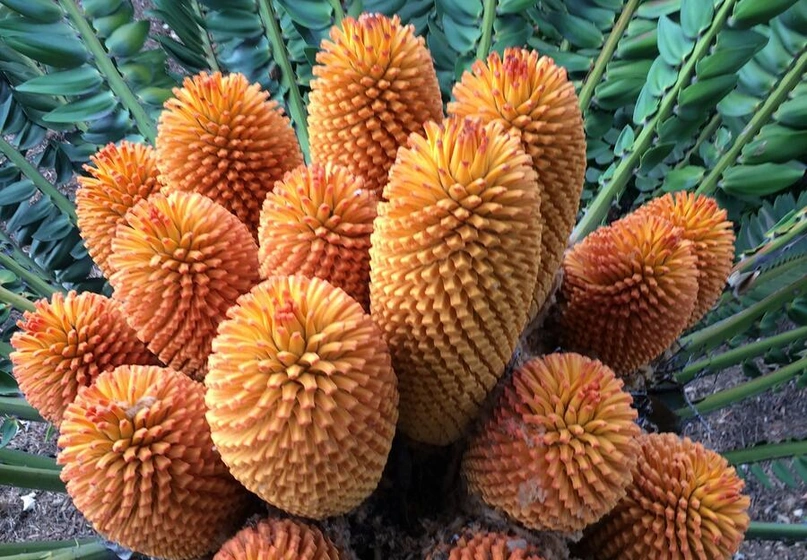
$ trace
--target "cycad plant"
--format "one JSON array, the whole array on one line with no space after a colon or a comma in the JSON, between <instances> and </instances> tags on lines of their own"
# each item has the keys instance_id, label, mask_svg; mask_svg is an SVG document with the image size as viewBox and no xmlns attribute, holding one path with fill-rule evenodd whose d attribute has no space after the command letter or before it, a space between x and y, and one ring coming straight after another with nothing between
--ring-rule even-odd
<instances>
[{"instance_id":1,"label":"cycad plant","mask_svg":"<svg viewBox=\"0 0 807 560\"><path fill-rule=\"evenodd\" d=\"M807 479L807 439L752 443L720 456L685 438L646 432L672 432L753 396L807 383L807 197L804 172L807 149L807 3L795 0L328 0L152 0L138 17L130 0L0 0L0 485L67 492L102 536L93 540L0 545L0 555L26 560L48 556L101 556L114 549L105 537L145 554L184 559L220 549L221 558L299 547L298 558L384 557L475 558L488 553L511 558L555 558L568 540L544 531L585 531L575 553L596 558L649 558L660 547L681 559L729 557L745 539L805 540L806 526L749 521L739 475L766 478L764 463L786 484ZM51 422L60 429L58 461L8 448L22 421ZM336 515L341 537L295 520L270 518L237 532L253 507L243 486L282 511L317 519ZM367 545L365 533L397 526L417 526L424 540L407 551ZM748 374L740 383L691 402L686 387L731 368ZM457 542L424 545L448 515L469 521ZM350 514L380 483L380 487L364 514ZM456 497L460 479L481 499ZM690 509L676 510L675 492L686 493ZM439 484L413 480L413 475L442 477Z\"/></svg>"}]
</instances>

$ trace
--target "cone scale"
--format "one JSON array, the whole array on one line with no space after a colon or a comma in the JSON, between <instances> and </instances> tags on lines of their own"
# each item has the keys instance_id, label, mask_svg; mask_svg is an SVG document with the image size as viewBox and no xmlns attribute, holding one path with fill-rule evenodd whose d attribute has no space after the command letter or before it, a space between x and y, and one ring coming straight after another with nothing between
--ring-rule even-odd
<instances>
[{"instance_id":1,"label":"cone scale","mask_svg":"<svg viewBox=\"0 0 807 560\"><path fill-rule=\"evenodd\" d=\"M428 123L425 137L412 134L409 146L400 150L375 221L371 251L371 313L388 340L401 392L401 430L415 440L442 446L459 438L476 416L484 399L503 373L527 320L527 312L539 265L541 229L540 199L534 170L517 137L510 136L498 122L485 126L475 120L452 118L440 125Z\"/></svg>"}]
</instances>

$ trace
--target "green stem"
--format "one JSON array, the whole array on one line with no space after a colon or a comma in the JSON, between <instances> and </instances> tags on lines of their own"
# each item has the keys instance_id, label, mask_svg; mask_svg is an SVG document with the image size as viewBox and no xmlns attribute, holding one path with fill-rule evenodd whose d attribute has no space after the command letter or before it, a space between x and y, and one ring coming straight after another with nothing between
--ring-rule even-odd
<instances>
[{"instance_id":1,"label":"green stem","mask_svg":"<svg viewBox=\"0 0 807 560\"><path fill-rule=\"evenodd\" d=\"M807 356L768 374L751 380L731 388L714 393L692 405L678 409L675 413L682 418L689 418L699 414L706 414L760 394L777 385L784 383L801 374L807 369Z\"/></svg>"},{"instance_id":2,"label":"green stem","mask_svg":"<svg viewBox=\"0 0 807 560\"><path fill-rule=\"evenodd\" d=\"M4 560L9 556L61 549L80 546L81 545L99 542L97 537L90 537L79 539L40 541L0 544L0 555Z\"/></svg>"},{"instance_id":3,"label":"green stem","mask_svg":"<svg viewBox=\"0 0 807 560\"><path fill-rule=\"evenodd\" d=\"M0 397L0 415L8 415L16 417L20 419L39 422L46 422L34 408L27 403L23 398L17 397Z\"/></svg>"},{"instance_id":4,"label":"green stem","mask_svg":"<svg viewBox=\"0 0 807 560\"><path fill-rule=\"evenodd\" d=\"M728 461L731 465L738 465L776 459L781 458L798 456L807 454L807 440L801 441L790 441L778 443L757 445L752 447L734 450L721 453Z\"/></svg>"},{"instance_id":5,"label":"green stem","mask_svg":"<svg viewBox=\"0 0 807 560\"><path fill-rule=\"evenodd\" d=\"M93 55L97 67L106 78L109 86L121 103L131 114L139 131L146 140L153 144L156 137L156 129L154 123L120 74L99 40L95 32L85 18L75 0L59 0L60 4L64 9L80 34L83 42Z\"/></svg>"},{"instance_id":6,"label":"green stem","mask_svg":"<svg viewBox=\"0 0 807 560\"><path fill-rule=\"evenodd\" d=\"M13 146L0 135L0 151L21 171L24 176L31 180L34 184L42 193L50 198L56 207L60 209L70 220L75 226L77 219L74 206L65 195L58 191L58 189L46 179L36 167L32 164Z\"/></svg>"},{"instance_id":7,"label":"green stem","mask_svg":"<svg viewBox=\"0 0 807 560\"><path fill-rule=\"evenodd\" d=\"M289 83L290 102L289 106L291 117L294 122L299 144L307 162L309 158L309 143L306 119L306 112L300 91L282 36L271 0L258 0L259 13L269 40L272 46L273 55L280 66L284 77Z\"/></svg>"},{"instance_id":8,"label":"green stem","mask_svg":"<svg viewBox=\"0 0 807 560\"><path fill-rule=\"evenodd\" d=\"M12 292L4 287L0 286L0 302L4 302L11 305L21 311L34 311L35 307L33 303L26 298Z\"/></svg>"},{"instance_id":9,"label":"green stem","mask_svg":"<svg viewBox=\"0 0 807 560\"><path fill-rule=\"evenodd\" d=\"M67 541L65 546L58 548L47 549L25 553L2 555L3 560L111 560L117 558L112 551L107 548L106 545L96 538L91 540L84 539L75 541ZM71 544L76 541L80 544ZM0 549L0 554L2 554L2 549Z\"/></svg>"},{"instance_id":10,"label":"green stem","mask_svg":"<svg viewBox=\"0 0 807 560\"><path fill-rule=\"evenodd\" d=\"M493 27L496 17L496 12L497 0L484 0L483 6L482 33L477 52L476 58L480 60L485 60L489 55L492 42L492 37Z\"/></svg>"},{"instance_id":11,"label":"green stem","mask_svg":"<svg viewBox=\"0 0 807 560\"><path fill-rule=\"evenodd\" d=\"M690 355L697 351L706 351L719 345L737 334L746 330L760 316L769 310L778 308L804 292L807 288L807 277L804 277L780 289L754 304L734 315L700 330L694 332L680 339L679 343L683 351Z\"/></svg>"},{"instance_id":12,"label":"green stem","mask_svg":"<svg viewBox=\"0 0 807 560\"><path fill-rule=\"evenodd\" d=\"M751 540L793 541L802 541L807 540L807 524L788 524L751 521L745 535L746 539Z\"/></svg>"},{"instance_id":13,"label":"green stem","mask_svg":"<svg viewBox=\"0 0 807 560\"><path fill-rule=\"evenodd\" d=\"M807 339L807 326L798 328L748 344L725 352L716 356L712 356L688 365L675 375L676 381L681 384L685 384L693 380L702 372L708 372L713 373L762 354L772 348L779 348L802 339Z\"/></svg>"},{"instance_id":14,"label":"green stem","mask_svg":"<svg viewBox=\"0 0 807 560\"><path fill-rule=\"evenodd\" d=\"M12 466L17 466L56 471L60 471L61 467L57 465L56 460L52 458L11 449L4 448L0 448L0 464Z\"/></svg>"},{"instance_id":15,"label":"green stem","mask_svg":"<svg viewBox=\"0 0 807 560\"><path fill-rule=\"evenodd\" d=\"M769 282L778 278L794 269L807 265L807 254L800 257L790 260L784 262L766 270L754 278L749 281L748 285L743 287L743 291L740 295L756 285L763 286ZM736 273L732 272L729 277L729 282L732 287L738 285L741 276L751 276L754 272ZM718 308L726 302L735 297L731 292L725 292L720 298L714 308Z\"/></svg>"},{"instance_id":16,"label":"green stem","mask_svg":"<svg viewBox=\"0 0 807 560\"><path fill-rule=\"evenodd\" d=\"M17 487L48 491L65 492L65 486L60 477L59 472L51 469L41 469L28 467L14 466L0 464L0 485L12 486Z\"/></svg>"},{"instance_id":17,"label":"green stem","mask_svg":"<svg viewBox=\"0 0 807 560\"><path fill-rule=\"evenodd\" d=\"M807 50L803 50L801 54L789 71L785 74L774 90L767 98L760 109L754 113L753 117L736 138L730 149L716 163L695 192L701 194L710 194L717 188L718 182L726 168L733 164L740 154L743 147L756 136L761 127L769 121L772 114L787 97L789 93L801 80L807 68Z\"/></svg>"},{"instance_id":18,"label":"green stem","mask_svg":"<svg viewBox=\"0 0 807 560\"><path fill-rule=\"evenodd\" d=\"M715 113L708 123L701 131L698 137L692 147L687 152L680 162L676 166L676 168L680 168L689 162L693 154L697 153L700 146L714 134L722 121L722 117L719 113Z\"/></svg>"},{"instance_id":19,"label":"green stem","mask_svg":"<svg viewBox=\"0 0 807 560\"><path fill-rule=\"evenodd\" d=\"M807 231L807 208L803 208L796 217L796 223L783 233L777 236L775 231L772 237L768 242L753 253L745 255L734 267L731 272L733 274L742 272L756 267L759 260L772 253L774 253L784 248L786 250L788 245Z\"/></svg>"},{"instance_id":20,"label":"green stem","mask_svg":"<svg viewBox=\"0 0 807 560\"><path fill-rule=\"evenodd\" d=\"M78 547L56 551L54 554L43 560L117 560L118 556L106 547L106 545L100 542L79 546Z\"/></svg>"},{"instance_id":21,"label":"green stem","mask_svg":"<svg viewBox=\"0 0 807 560\"><path fill-rule=\"evenodd\" d=\"M737 0L725 0L708 30L698 41L694 47L691 55L681 69L676 82L665 94L660 103L658 110L650 121L641 125L641 131L628 154L620 162L616 168L610 182L598 192L573 232L571 238L574 244L599 226L605 218L612 203L625 189L644 153L651 146L657 126L669 116L677 103L679 92L691 83L691 77L695 70L696 63L707 54L714 39L723 26Z\"/></svg>"},{"instance_id":22,"label":"green stem","mask_svg":"<svg viewBox=\"0 0 807 560\"><path fill-rule=\"evenodd\" d=\"M211 70L215 72L221 71L214 51L210 37L207 31L204 27L197 24L200 30L205 58ZM204 16L201 8L197 0L190 0L191 7L200 20L204 21Z\"/></svg>"},{"instance_id":23,"label":"green stem","mask_svg":"<svg viewBox=\"0 0 807 560\"><path fill-rule=\"evenodd\" d=\"M579 94L579 105L582 112L585 113L589 106L595 89L604 73L608 64L612 57L624 32L641 0L629 0L627 4L622 8L622 12L612 29L601 50L593 66L585 80Z\"/></svg>"},{"instance_id":24,"label":"green stem","mask_svg":"<svg viewBox=\"0 0 807 560\"><path fill-rule=\"evenodd\" d=\"M334 25L340 25L345 15L343 8L341 4L340 0L329 0L329 4L330 3L334 11Z\"/></svg>"},{"instance_id":25,"label":"green stem","mask_svg":"<svg viewBox=\"0 0 807 560\"><path fill-rule=\"evenodd\" d=\"M4 253L0 252L0 265L4 266L21 278L32 288L44 297L48 297L58 290L38 276L22 266L13 259Z\"/></svg>"}]
</instances>

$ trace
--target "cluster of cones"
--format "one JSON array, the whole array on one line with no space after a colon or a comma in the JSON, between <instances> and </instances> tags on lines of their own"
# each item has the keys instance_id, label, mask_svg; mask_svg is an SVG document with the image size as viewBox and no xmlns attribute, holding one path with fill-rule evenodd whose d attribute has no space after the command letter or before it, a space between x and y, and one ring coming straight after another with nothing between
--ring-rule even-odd
<instances>
[{"instance_id":1,"label":"cluster of cones","mask_svg":"<svg viewBox=\"0 0 807 560\"><path fill-rule=\"evenodd\" d=\"M572 351L529 360L507 380L500 399L471 439L462 466L469 485L484 501L530 529L574 532L587 528L584 544L595 558L730 558L749 523L740 479L720 456L675 435L642 435L620 376L652 361L713 304L725 282L734 252L731 225L713 200L682 194L658 199L564 252L576 216L585 168L585 135L573 87L560 67L534 52L514 48L476 63L457 85L444 119L436 75L424 41L396 18L368 15L343 20L319 55L308 108L312 163L305 166L290 123L267 94L238 75L202 74L188 79L164 107L155 148L128 142L107 146L94 156L76 197L79 225L89 251L115 291L112 299L92 293L55 295L24 316L12 341L16 377L29 402L60 429L62 476L75 504L101 534L141 553L172 559L191 558L220 549L217 558L348 558L312 524L271 518L241 530L250 492L292 515L319 520L351 511L378 486L396 428L413 440L442 446L466 436L502 376L528 320L543 306L561 263L565 275L559 304L563 346ZM542 551L492 532L458 540L449 558L541 559Z\"/></svg>"}]
</instances>

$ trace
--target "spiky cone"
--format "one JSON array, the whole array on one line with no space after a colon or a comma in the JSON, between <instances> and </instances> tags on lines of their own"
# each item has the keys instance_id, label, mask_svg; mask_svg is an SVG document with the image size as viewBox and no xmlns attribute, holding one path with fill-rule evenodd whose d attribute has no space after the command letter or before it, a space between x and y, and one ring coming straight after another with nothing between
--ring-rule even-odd
<instances>
[{"instance_id":1,"label":"spiky cone","mask_svg":"<svg viewBox=\"0 0 807 560\"><path fill-rule=\"evenodd\" d=\"M357 19L346 17L339 26L332 28L329 40L324 40L317 56L318 65L313 68L315 78L311 83L308 123L311 140L311 153L313 161L337 163L347 166L351 172L366 179L366 188L373 190L380 197L399 146L404 145L410 133L423 131L423 125L429 121L440 121L443 115L441 95L432 59L423 38L415 36L413 25L402 26L398 15L391 18L380 14L363 14Z\"/></svg>"},{"instance_id":2,"label":"spiky cone","mask_svg":"<svg viewBox=\"0 0 807 560\"><path fill-rule=\"evenodd\" d=\"M687 438L680 439L676 434L647 434L640 437L641 451L626 497L599 523L586 532L583 543L586 551L597 560L642 560L652 558L675 560L728 560L737 552L749 525L748 508L751 500L741 493L745 484L722 456Z\"/></svg>"},{"instance_id":3,"label":"spiky cone","mask_svg":"<svg viewBox=\"0 0 807 560\"><path fill-rule=\"evenodd\" d=\"M319 277L344 290L368 309L369 303L369 259L370 237L376 212L377 199L373 192L366 190L362 179L353 175L344 167L328 163L321 165L316 163L309 166L302 166L288 173L267 197L263 206L258 237L261 277L301 274L308 277Z\"/></svg>"},{"instance_id":4,"label":"spiky cone","mask_svg":"<svg viewBox=\"0 0 807 560\"><path fill-rule=\"evenodd\" d=\"M242 529L217 552L212 560L340 560L341 556L334 544L315 527L288 519L269 518L261 521L256 525Z\"/></svg>"},{"instance_id":5,"label":"spiky cone","mask_svg":"<svg viewBox=\"0 0 807 560\"><path fill-rule=\"evenodd\" d=\"M734 259L734 244L735 238L731 221L727 221L727 212L719 207L715 199L682 191L668 194L652 200L637 210L634 215L653 215L666 219L676 226L682 228L684 237L692 242L698 269L698 295L693 312L687 326L691 326L698 322L715 303L725 287Z\"/></svg>"},{"instance_id":6,"label":"spiky cone","mask_svg":"<svg viewBox=\"0 0 807 560\"><path fill-rule=\"evenodd\" d=\"M269 503L292 514L319 519L348 512L362 502L376 488L386 463L397 421L398 395L388 349L377 327L354 299L322 279L298 276L270 277L241 298L220 326L209 362L211 368L206 378L208 418L215 444L232 473L243 485Z\"/></svg>"},{"instance_id":7,"label":"spiky cone","mask_svg":"<svg viewBox=\"0 0 807 560\"><path fill-rule=\"evenodd\" d=\"M290 122L277 102L269 100L269 93L262 90L258 84L250 84L245 76L235 73L224 76L218 72L212 74L202 73L185 79L182 88L173 89L175 97L167 101L159 119L156 145L158 166L166 189L199 192L225 207L247 225L253 234L257 233L261 207L266 195L287 172L303 163L302 155Z\"/></svg>"},{"instance_id":8,"label":"spiky cone","mask_svg":"<svg viewBox=\"0 0 807 560\"><path fill-rule=\"evenodd\" d=\"M697 260L691 242L687 240L682 229L661 218L646 215L630 216L593 232L566 254L564 259L563 302L561 308L561 338L563 347L597 358L612 368L620 375L627 375L654 359L670 346L687 326L697 299L698 289Z\"/></svg>"},{"instance_id":9,"label":"spiky cone","mask_svg":"<svg viewBox=\"0 0 807 560\"><path fill-rule=\"evenodd\" d=\"M442 125L427 123L424 137L413 133L409 146L400 150L385 191L388 202L380 202L371 240L371 311L389 343L401 395L401 430L412 438L425 443L443 445L458 439L478 412L482 402L503 373L527 320L527 310L539 268L541 230L540 199L535 172L517 137L509 135L499 122L486 125L471 119L449 118Z\"/></svg>"},{"instance_id":10,"label":"spiky cone","mask_svg":"<svg viewBox=\"0 0 807 560\"><path fill-rule=\"evenodd\" d=\"M428 556L426 560L544 560L539 548L528 542L523 537L497 532L468 532L460 536L449 552L435 550Z\"/></svg>"},{"instance_id":11,"label":"spiky cone","mask_svg":"<svg viewBox=\"0 0 807 560\"><path fill-rule=\"evenodd\" d=\"M92 386L84 389L67 409L60 430L58 463L63 466L61 477L74 504L101 535L141 554L174 560L195 558L217 549L235 530L245 518L248 495L229 474L214 448L204 416L204 387L181 373L157 366L123 366L101 374Z\"/></svg>"},{"instance_id":12,"label":"spiky cone","mask_svg":"<svg viewBox=\"0 0 807 560\"><path fill-rule=\"evenodd\" d=\"M478 435L473 438L463 460L463 471L471 490L479 494L486 503L501 510L527 527L538 530L577 531L602 517L625 495L639 451L636 439L640 434L630 394L623 390L623 384L608 367L599 362L574 353L558 353L530 360L514 373L492 415Z\"/></svg>"},{"instance_id":13,"label":"spiky cone","mask_svg":"<svg viewBox=\"0 0 807 560\"><path fill-rule=\"evenodd\" d=\"M527 152L532 158L542 193L541 216L544 223L542 238L542 262L529 315L535 315L548 295L576 220L586 170L586 144L582 116L573 84L569 80L565 69L546 56L541 56L535 51L517 48L506 48L502 56L495 52L490 54L486 62L476 60L470 72L466 71L453 89L454 102L448 104L448 115L480 117L484 122L498 121L506 125L512 133L519 135Z\"/></svg>"},{"instance_id":14,"label":"spiky cone","mask_svg":"<svg viewBox=\"0 0 807 560\"><path fill-rule=\"evenodd\" d=\"M85 165L84 169L90 176L79 176L75 200L78 227L88 252L105 277L109 278L112 271L107 263L117 226L122 222L127 211L138 202L161 188L158 178L156 151L150 146L122 140L118 145L110 143L91 156L91 165Z\"/></svg>"},{"instance_id":15,"label":"spiky cone","mask_svg":"<svg viewBox=\"0 0 807 560\"><path fill-rule=\"evenodd\" d=\"M14 370L14 376L27 400L45 419L58 426L68 405L75 400L80 388L88 386L103 372L124 364L143 365L155 363L155 358L137 337L135 331L127 324L117 303L101 295L87 292L78 295L73 290L66 295L56 291L49 300L43 299L36 301L34 312L26 312L17 324L20 330L13 334L10 342L14 350L10 355Z\"/></svg>"},{"instance_id":16,"label":"spiky cone","mask_svg":"<svg viewBox=\"0 0 807 560\"><path fill-rule=\"evenodd\" d=\"M116 299L120 301L127 320L147 346L164 364L195 378L203 378L207 367L206 363L217 326L236 299L258 282L258 248L247 227L221 206L200 194L175 191L165 195L157 194L135 205L118 228L109 262L115 271L110 279Z\"/></svg>"}]
</instances>

